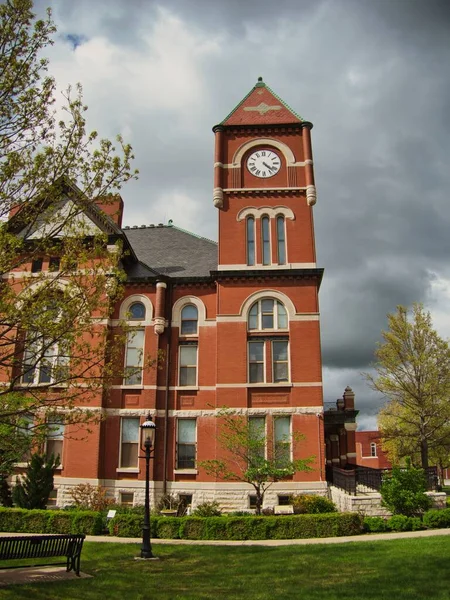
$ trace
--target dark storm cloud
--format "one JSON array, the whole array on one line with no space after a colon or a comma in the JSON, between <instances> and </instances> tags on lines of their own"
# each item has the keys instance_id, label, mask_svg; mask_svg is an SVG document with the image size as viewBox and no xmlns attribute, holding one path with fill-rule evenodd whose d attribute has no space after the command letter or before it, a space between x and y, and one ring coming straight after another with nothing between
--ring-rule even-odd
<instances>
[{"instance_id":1,"label":"dark storm cloud","mask_svg":"<svg viewBox=\"0 0 450 600\"><path fill-rule=\"evenodd\" d=\"M124 54L135 52L144 65L180 41L172 38L164 50L146 45L165 12L178 20L200 43L212 42L214 49L195 59L199 76L191 86L203 85L202 96L185 111L182 89L179 107L152 104L152 97L165 82L156 75L149 88L142 79L142 102L136 107L131 101L115 102L115 94L99 76L92 88L85 87L88 103L108 131L117 132L126 120L141 176L139 182L123 189L127 224L149 223L171 218L179 225L216 240L217 213L212 204L213 125L223 119L251 88L259 75L295 110L315 125L312 133L318 198L314 211L318 265L326 269L320 295L325 400L335 400L349 384L355 389L363 423L372 423L382 400L369 390L359 372L369 370L375 346L387 324L386 313L395 311L396 305L429 300L437 277L450 277L450 211L449 207L450 105L450 2L446 0L324 0L316 2L293 0L227 0L101 1L53 2L60 31L78 36L104 37ZM139 83L139 71L122 86ZM178 194L177 203L169 198Z\"/></svg>"}]
</instances>

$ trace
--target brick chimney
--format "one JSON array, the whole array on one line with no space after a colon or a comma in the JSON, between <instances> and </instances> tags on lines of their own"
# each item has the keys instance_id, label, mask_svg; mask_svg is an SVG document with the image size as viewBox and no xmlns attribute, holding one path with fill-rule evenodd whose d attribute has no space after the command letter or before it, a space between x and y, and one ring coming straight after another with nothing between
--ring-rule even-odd
<instances>
[{"instance_id":1,"label":"brick chimney","mask_svg":"<svg viewBox=\"0 0 450 600\"><path fill-rule=\"evenodd\" d=\"M95 201L96 206L110 217L121 229L122 225L122 222L124 203L119 193L114 195L100 196Z\"/></svg>"}]
</instances>

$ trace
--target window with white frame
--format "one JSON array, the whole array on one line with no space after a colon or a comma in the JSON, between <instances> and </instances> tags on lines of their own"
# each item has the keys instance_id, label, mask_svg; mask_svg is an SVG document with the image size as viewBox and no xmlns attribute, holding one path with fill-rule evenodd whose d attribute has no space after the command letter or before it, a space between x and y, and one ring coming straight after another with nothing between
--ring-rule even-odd
<instances>
[{"instance_id":1,"label":"window with white frame","mask_svg":"<svg viewBox=\"0 0 450 600\"><path fill-rule=\"evenodd\" d=\"M280 301L269 298L261 299L254 303L250 309L248 317L248 331L284 330L288 328L288 321L286 309Z\"/></svg>"},{"instance_id":2,"label":"window with white frame","mask_svg":"<svg viewBox=\"0 0 450 600\"><path fill-rule=\"evenodd\" d=\"M197 371L198 349L198 344L184 344L179 346L179 386L197 386Z\"/></svg>"},{"instance_id":3,"label":"window with white frame","mask_svg":"<svg viewBox=\"0 0 450 600\"><path fill-rule=\"evenodd\" d=\"M198 311L197 307L192 304L186 304L181 311L181 335L197 335L198 331Z\"/></svg>"},{"instance_id":4,"label":"window with white frame","mask_svg":"<svg viewBox=\"0 0 450 600\"><path fill-rule=\"evenodd\" d=\"M134 493L132 492L121 492L120 495L120 504L123 506L133 506L134 502Z\"/></svg>"},{"instance_id":5,"label":"window with white frame","mask_svg":"<svg viewBox=\"0 0 450 600\"><path fill-rule=\"evenodd\" d=\"M284 216L277 216L276 221L277 245L277 256L278 264L286 264L286 247L285 224L285 220Z\"/></svg>"},{"instance_id":6,"label":"window with white frame","mask_svg":"<svg viewBox=\"0 0 450 600\"><path fill-rule=\"evenodd\" d=\"M22 366L22 383L29 384L53 384L59 381L63 382L67 379L69 364L69 353L66 347L61 342L57 343L48 338L38 334L29 334L26 339Z\"/></svg>"},{"instance_id":7,"label":"window with white frame","mask_svg":"<svg viewBox=\"0 0 450 600\"><path fill-rule=\"evenodd\" d=\"M261 229L262 251L262 265L271 265L271 254L270 231L270 220L268 216L263 216L261 219Z\"/></svg>"},{"instance_id":8,"label":"window with white frame","mask_svg":"<svg viewBox=\"0 0 450 600\"><path fill-rule=\"evenodd\" d=\"M186 469L194 469L196 460L196 419L190 418L181 418L177 420L177 438L176 461L176 468L181 470Z\"/></svg>"},{"instance_id":9,"label":"window with white frame","mask_svg":"<svg viewBox=\"0 0 450 600\"><path fill-rule=\"evenodd\" d=\"M375 442L372 442L370 445L370 456L373 457L377 457L377 446Z\"/></svg>"},{"instance_id":10,"label":"window with white frame","mask_svg":"<svg viewBox=\"0 0 450 600\"><path fill-rule=\"evenodd\" d=\"M143 354L144 342L144 329L132 328L127 333L127 337L125 361L125 370L124 385L142 385Z\"/></svg>"},{"instance_id":11,"label":"window with white frame","mask_svg":"<svg viewBox=\"0 0 450 600\"><path fill-rule=\"evenodd\" d=\"M278 468L282 468L290 462L291 458L291 416L280 416L274 418L274 458Z\"/></svg>"},{"instance_id":12,"label":"window with white frame","mask_svg":"<svg viewBox=\"0 0 450 600\"><path fill-rule=\"evenodd\" d=\"M59 457L59 462L62 463L65 426L63 417L55 417L48 421L48 431L46 439L46 455L49 460L52 455L55 459Z\"/></svg>"},{"instance_id":13,"label":"window with white frame","mask_svg":"<svg viewBox=\"0 0 450 600\"><path fill-rule=\"evenodd\" d=\"M133 417L125 417L121 419L121 441L119 467L125 469L134 468L138 468L139 441L140 425L140 419Z\"/></svg>"},{"instance_id":14,"label":"window with white frame","mask_svg":"<svg viewBox=\"0 0 450 600\"><path fill-rule=\"evenodd\" d=\"M246 227L247 249L247 265L251 266L255 266L255 258L256 254L255 249L255 220L253 216L249 216L246 220Z\"/></svg>"},{"instance_id":15,"label":"window with white frame","mask_svg":"<svg viewBox=\"0 0 450 600\"><path fill-rule=\"evenodd\" d=\"M248 341L248 379L249 383L282 383L289 382L289 359L288 355L289 341L286 339L252 339Z\"/></svg>"},{"instance_id":16,"label":"window with white frame","mask_svg":"<svg viewBox=\"0 0 450 600\"><path fill-rule=\"evenodd\" d=\"M251 462L256 462L265 459L266 453L266 421L264 416L250 416L248 420L249 446L249 458Z\"/></svg>"}]
</instances>

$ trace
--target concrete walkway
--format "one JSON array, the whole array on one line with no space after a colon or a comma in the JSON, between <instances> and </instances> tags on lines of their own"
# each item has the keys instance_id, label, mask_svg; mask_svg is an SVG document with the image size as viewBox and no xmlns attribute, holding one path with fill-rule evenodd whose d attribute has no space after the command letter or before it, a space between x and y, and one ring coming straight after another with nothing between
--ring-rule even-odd
<instances>
[{"instance_id":1,"label":"concrete walkway","mask_svg":"<svg viewBox=\"0 0 450 600\"><path fill-rule=\"evenodd\" d=\"M323 544L336 544L354 542L372 542L382 540L404 539L422 537L428 537L450 535L450 528L448 529L442 529L424 530L413 532L367 534L362 535L322 538L298 539L276 540L250 540L236 541L214 540L191 540L169 539L152 539L152 544L156 545L160 544L177 545L196 545L215 546L219 545L228 546L279 546L300 545ZM109 536L86 536L86 541L93 542L126 543L141 544L142 538L124 538Z\"/></svg>"}]
</instances>

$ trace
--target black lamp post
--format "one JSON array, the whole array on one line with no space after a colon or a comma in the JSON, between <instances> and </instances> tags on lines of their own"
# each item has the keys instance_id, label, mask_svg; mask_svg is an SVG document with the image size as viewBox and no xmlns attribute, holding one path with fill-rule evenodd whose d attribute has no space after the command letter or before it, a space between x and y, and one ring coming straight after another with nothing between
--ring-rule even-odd
<instances>
[{"instance_id":1,"label":"black lamp post","mask_svg":"<svg viewBox=\"0 0 450 600\"><path fill-rule=\"evenodd\" d=\"M145 491L145 504L144 521L142 533L142 537L141 558L146 559L150 559L155 558L152 553L150 537L150 509L149 486L149 464L151 456L151 453L154 447L155 434L156 426L149 412L145 422L141 424L141 447L145 452L146 468Z\"/></svg>"}]
</instances>

